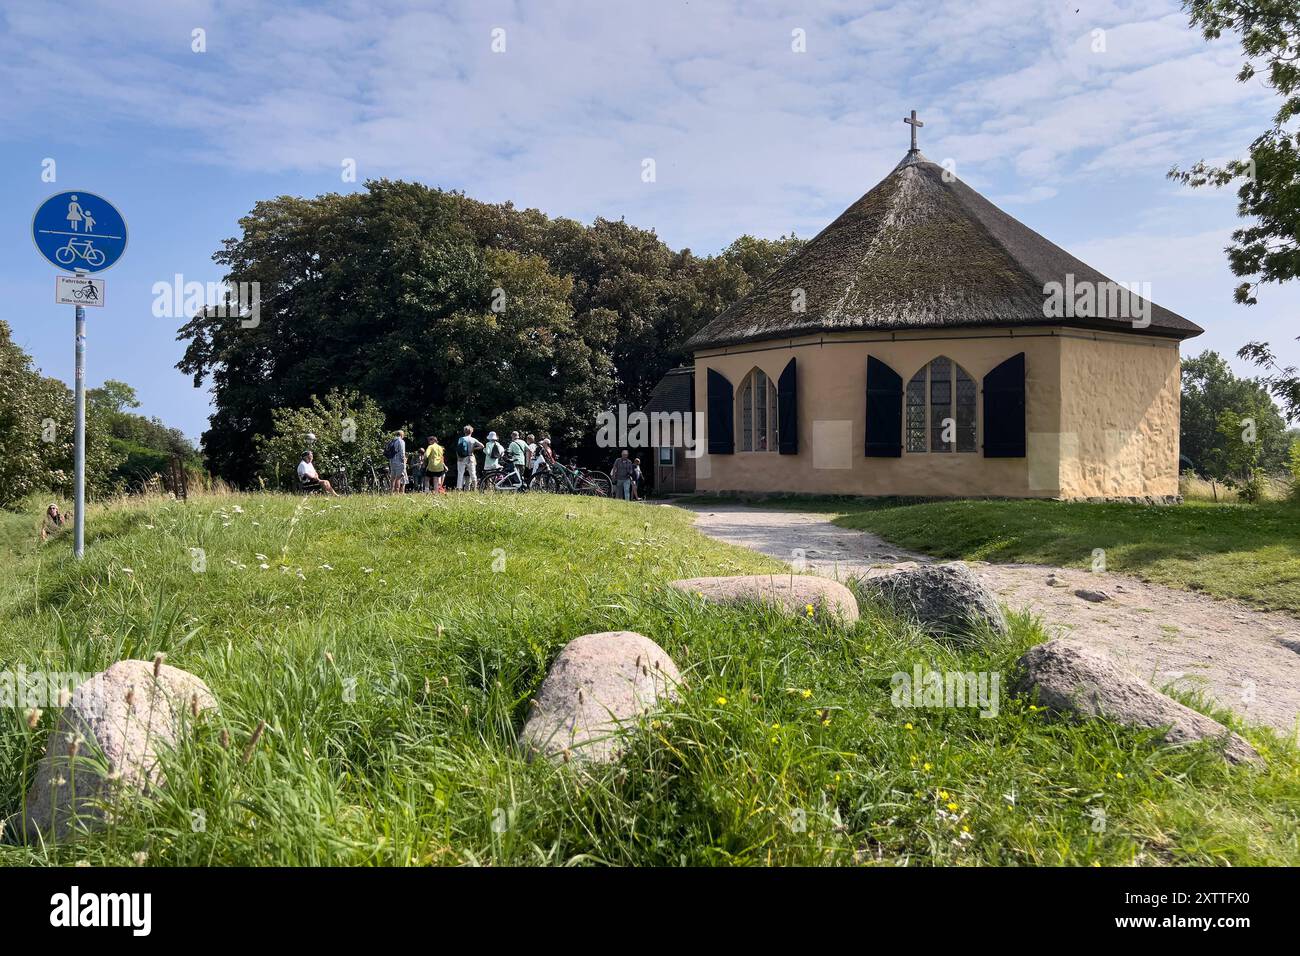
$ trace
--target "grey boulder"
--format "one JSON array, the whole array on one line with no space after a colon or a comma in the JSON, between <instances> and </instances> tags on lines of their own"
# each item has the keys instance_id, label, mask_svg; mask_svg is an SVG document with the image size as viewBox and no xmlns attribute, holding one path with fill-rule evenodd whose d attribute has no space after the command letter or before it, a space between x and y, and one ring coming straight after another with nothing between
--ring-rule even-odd
<instances>
[{"instance_id":1,"label":"grey boulder","mask_svg":"<svg viewBox=\"0 0 1300 956\"><path fill-rule=\"evenodd\" d=\"M1176 745L1211 739L1220 742L1226 759L1233 763L1260 764L1262 759L1248 742L1216 721L1159 692L1147 683L1121 669L1110 657L1071 641L1059 638L1031 648L1019 661L1022 671L1014 687L1021 694L1036 694L1039 703L1053 711L1108 719L1125 726L1164 730L1164 742Z\"/></svg>"},{"instance_id":2,"label":"grey boulder","mask_svg":"<svg viewBox=\"0 0 1300 956\"><path fill-rule=\"evenodd\" d=\"M555 760L601 763L615 761L622 749L622 733L642 716L674 697L682 678L675 664L663 649L647 637L627 630L587 634L570 641L556 658L542 684L518 740L530 761L539 754Z\"/></svg>"},{"instance_id":3,"label":"grey boulder","mask_svg":"<svg viewBox=\"0 0 1300 956\"><path fill-rule=\"evenodd\" d=\"M849 624L858 621L859 609L853 593L844 585L834 580L816 575L768 574L684 579L671 582L671 587L701 598L710 603L729 605L752 603L771 605L791 614L805 615L810 604L815 613L828 613Z\"/></svg>"},{"instance_id":4,"label":"grey boulder","mask_svg":"<svg viewBox=\"0 0 1300 956\"><path fill-rule=\"evenodd\" d=\"M975 628L986 625L999 635L1008 633L1007 622L994 594L962 562L940 564L927 564L901 569L893 573L859 579L859 587L865 596L916 622L930 632L947 636L964 636Z\"/></svg>"},{"instance_id":5,"label":"grey boulder","mask_svg":"<svg viewBox=\"0 0 1300 956\"><path fill-rule=\"evenodd\" d=\"M96 830L104 825L113 801L131 794L146 794L165 783L160 762L161 749L175 746L199 713L216 706L215 699L202 679L177 668L144 660L123 660L79 685L72 693L46 743L46 753L39 763L23 809L4 823L5 837L14 840L62 840L75 826Z\"/></svg>"}]
</instances>

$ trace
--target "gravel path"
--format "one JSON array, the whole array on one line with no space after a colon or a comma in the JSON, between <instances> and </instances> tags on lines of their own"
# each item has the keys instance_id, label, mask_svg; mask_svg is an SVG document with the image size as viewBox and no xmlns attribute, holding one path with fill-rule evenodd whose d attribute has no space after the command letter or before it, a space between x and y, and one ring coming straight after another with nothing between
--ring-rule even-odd
<instances>
[{"instance_id":1,"label":"gravel path","mask_svg":"<svg viewBox=\"0 0 1300 956\"><path fill-rule=\"evenodd\" d=\"M1300 619L1146 582L1124 575L1042 565L971 563L972 570L1013 610L1027 609L1041 618L1048 632L1104 649L1127 668L1160 687L1198 690L1253 722L1270 726L1300 741ZM714 538L747 547L791 563L803 559L809 572L845 579L888 572L892 565L909 561L926 562L933 559L892 546L874 534L836 527L825 514L782 511L738 505L687 507L696 513L695 528ZM1102 592L1104 600L1088 600L1078 592Z\"/></svg>"}]
</instances>

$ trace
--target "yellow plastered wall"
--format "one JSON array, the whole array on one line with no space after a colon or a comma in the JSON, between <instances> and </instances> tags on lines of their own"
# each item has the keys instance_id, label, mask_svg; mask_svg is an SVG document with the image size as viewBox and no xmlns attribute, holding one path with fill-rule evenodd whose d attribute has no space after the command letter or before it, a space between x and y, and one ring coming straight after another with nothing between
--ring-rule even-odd
<instances>
[{"instance_id":1,"label":"yellow plastered wall","mask_svg":"<svg viewBox=\"0 0 1300 956\"><path fill-rule=\"evenodd\" d=\"M791 357L797 358L799 454L736 451L733 455L704 455L696 462L697 491L879 495L1065 497L1173 494L1177 492L1177 349L1070 337L1066 330L1030 330L868 335L844 333L702 351L696 355L696 408L707 412L707 369L720 371L738 392L743 379L757 366L775 382ZM1026 358L1027 458L1017 459L984 458L982 393L977 402L977 452L969 453L903 453L901 458L867 458L864 453L866 367L868 354L888 364L906 381L933 358L943 354L963 367L979 385L990 370L1022 350ZM1133 464L1114 469L1118 477L1103 483L1110 491L1089 491L1094 486L1079 476L1096 474L1110 452ZM1147 437L1161 435L1160 444L1131 442L1123 423ZM1090 368L1116 361L1120 370L1099 378ZM1168 406L1166 367L1172 355L1173 407ZM1143 382L1120 387L1125 368ZM1166 456L1168 461L1148 461L1147 456Z\"/></svg>"},{"instance_id":2,"label":"yellow plastered wall","mask_svg":"<svg viewBox=\"0 0 1300 956\"><path fill-rule=\"evenodd\" d=\"M1180 410L1180 369L1177 343L1142 336L1099 336L1095 339L1067 338L1061 339L1061 435L1069 440L1062 448L1060 476L1063 497L1163 496L1177 494Z\"/></svg>"}]
</instances>

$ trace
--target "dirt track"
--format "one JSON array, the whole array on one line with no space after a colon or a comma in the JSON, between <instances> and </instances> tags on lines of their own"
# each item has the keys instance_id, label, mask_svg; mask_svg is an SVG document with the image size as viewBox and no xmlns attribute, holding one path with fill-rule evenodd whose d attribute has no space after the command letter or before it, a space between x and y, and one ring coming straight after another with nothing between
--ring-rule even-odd
<instances>
[{"instance_id":1,"label":"dirt track","mask_svg":"<svg viewBox=\"0 0 1300 956\"><path fill-rule=\"evenodd\" d=\"M970 566L1010 609L1027 609L1040 617L1050 632L1104 649L1129 669L1160 687L1197 689L1251 721L1273 727L1288 737L1300 735L1300 620L1116 574L1047 566L974 562ZM695 528L714 538L753 549L786 562L805 561L808 571L844 579L886 572L887 566L908 561L926 562L933 559L894 547L874 534L839 528L826 515L733 505L688 508L696 513ZM1093 602L1077 595L1075 591L1104 592L1107 599Z\"/></svg>"}]
</instances>

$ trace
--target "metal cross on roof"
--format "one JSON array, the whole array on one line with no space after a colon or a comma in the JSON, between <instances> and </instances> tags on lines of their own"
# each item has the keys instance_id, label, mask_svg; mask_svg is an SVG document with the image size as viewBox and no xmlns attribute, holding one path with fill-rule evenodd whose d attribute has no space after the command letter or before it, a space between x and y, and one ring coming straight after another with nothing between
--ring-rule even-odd
<instances>
[{"instance_id":1,"label":"metal cross on roof","mask_svg":"<svg viewBox=\"0 0 1300 956\"><path fill-rule=\"evenodd\" d=\"M924 126L924 123L917 118L916 110L912 109L910 118L905 117L903 121L911 126L911 151L917 151L917 128Z\"/></svg>"}]
</instances>

